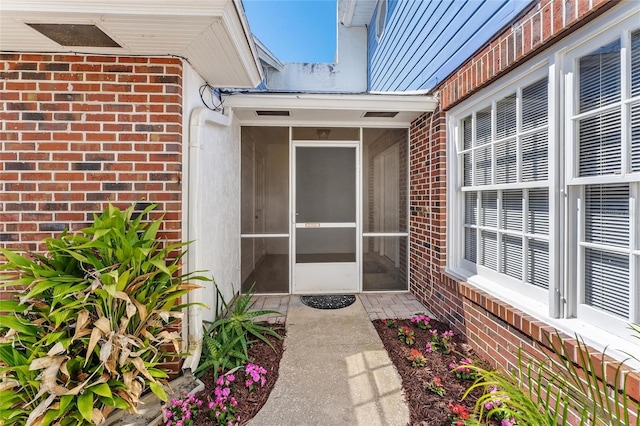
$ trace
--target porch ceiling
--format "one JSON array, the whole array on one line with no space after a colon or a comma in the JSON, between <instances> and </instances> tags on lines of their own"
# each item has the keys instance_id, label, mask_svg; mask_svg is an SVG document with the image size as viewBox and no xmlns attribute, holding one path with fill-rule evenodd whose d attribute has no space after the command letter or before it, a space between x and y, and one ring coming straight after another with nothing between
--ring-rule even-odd
<instances>
[{"instance_id":1,"label":"porch ceiling","mask_svg":"<svg viewBox=\"0 0 640 426\"><path fill-rule=\"evenodd\" d=\"M7 52L84 53L120 55L173 55L186 58L212 86L254 88L263 80L255 47L249 37L248 26L239 0L113 0L106 2L102 0L1 0L0 5L0 51ZM27 24L94 25L122 47L97 47L85 44L78 46L61 45L37 31Z\"/></svg>"},{"instance_id":2,"label":"porch ceiling","mask_svg":"<svg viewBox=\"0 0 640 426\"><path fill-rule=\"evenodd\" d=\"M384 127L407 126L422 113L434 111L437 105L437 98L429 95L372 94L279 94L233 93L225 96L223 105L232 109L235 117L244 125L259 126L280 125L284 126L309 125L329 125ZM288 112L289 116L273 115L258 115L258 111L275 112ZM392 113L396 113L394 117L380 115L379 113ZM372 117L365 117L365 113L374 113Z\"/></svg>"}]
</instances>

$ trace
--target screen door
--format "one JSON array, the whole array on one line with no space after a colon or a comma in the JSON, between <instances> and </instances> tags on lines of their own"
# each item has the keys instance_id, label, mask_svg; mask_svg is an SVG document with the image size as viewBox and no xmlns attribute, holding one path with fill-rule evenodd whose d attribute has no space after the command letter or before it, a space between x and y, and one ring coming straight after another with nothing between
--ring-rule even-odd
<instances>
[{"instance_id":1,"label":"screen door","mask_svg":"<svg viewBox=\"0 0 640 426\"><path fill-rule=\"evenodd\" d=\"M359 292L358 261L359 257L358 222L358 144L346 143L323 145L317 144L297 143L293 145L295 163L293 196L294 202L294 235L293 292L299 294Z\"/></svg>"}]
</instances>

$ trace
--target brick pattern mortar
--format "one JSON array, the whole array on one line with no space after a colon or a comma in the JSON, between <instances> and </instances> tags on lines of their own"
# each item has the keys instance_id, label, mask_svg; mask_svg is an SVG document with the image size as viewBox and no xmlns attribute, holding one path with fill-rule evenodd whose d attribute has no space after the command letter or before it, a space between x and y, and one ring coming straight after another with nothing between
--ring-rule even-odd
<instances>
[{"instance_id":1,"label":"brick pattern mortar","mask_svg":"<svg viewBox=\"0 0 640 426\"><path fill-rule=\"evenodd\" d=\"M148 203L158 203L157 211L166 214L162 237L172 241L181 240L182 92L182 65L179 59L172 58L29 54L3 54L0 58L0 239L1 246L38 250L43 250L42 239L58 234L65 229L76 230L83 227L110 202L120 207L125 207L136 201L141 209Z\"/></svg>"}]
</instances>

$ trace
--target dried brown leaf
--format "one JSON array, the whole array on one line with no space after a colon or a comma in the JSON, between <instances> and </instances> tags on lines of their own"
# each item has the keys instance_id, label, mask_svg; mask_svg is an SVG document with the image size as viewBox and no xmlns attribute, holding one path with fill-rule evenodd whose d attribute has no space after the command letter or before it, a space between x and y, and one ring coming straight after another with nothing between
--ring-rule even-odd
<instances>
[{"instance_id":1,"label":"dried brown leaf","mask_svg":"<svg viewBox=\"0 0 640 426\"><path fill-rule=\"evenodd\" d=\"M99 329L105 334L109 334L112 330L111 329L111 325L109 321L110 320L103 316L102 318L101 316L96 322L95 320L94 327L95 327Z\"/></svg>"}]
</instances>

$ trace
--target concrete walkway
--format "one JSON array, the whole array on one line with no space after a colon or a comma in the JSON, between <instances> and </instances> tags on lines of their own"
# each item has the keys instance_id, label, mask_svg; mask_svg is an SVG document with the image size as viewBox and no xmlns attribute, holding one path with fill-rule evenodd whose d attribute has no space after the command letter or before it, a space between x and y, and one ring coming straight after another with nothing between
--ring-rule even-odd
<instances>
[{"instance_id":1,"label":"concrete walkway","mask_svg":"<svg viewBox=\"0 0 640 426\"><path fill-rule=\"evenodd\" d=\"M285 350L281 361L278 380L266 404L249 424L253 426L346 425L406 425L409 420L409 414L402 391L400 378L389 358L370 320L370 316L359 295L355 303L347 308L332 310L318 310L303 305L298 296L275 296L267 302L259 296L261 306L255 305L254 309L279 309L269 306L277 304L282 308L284 301L283 297L288 299L286 318L287 335L285 341ZM274 322L282 319L270 318Z\"/></svg>"}]
</instances>

